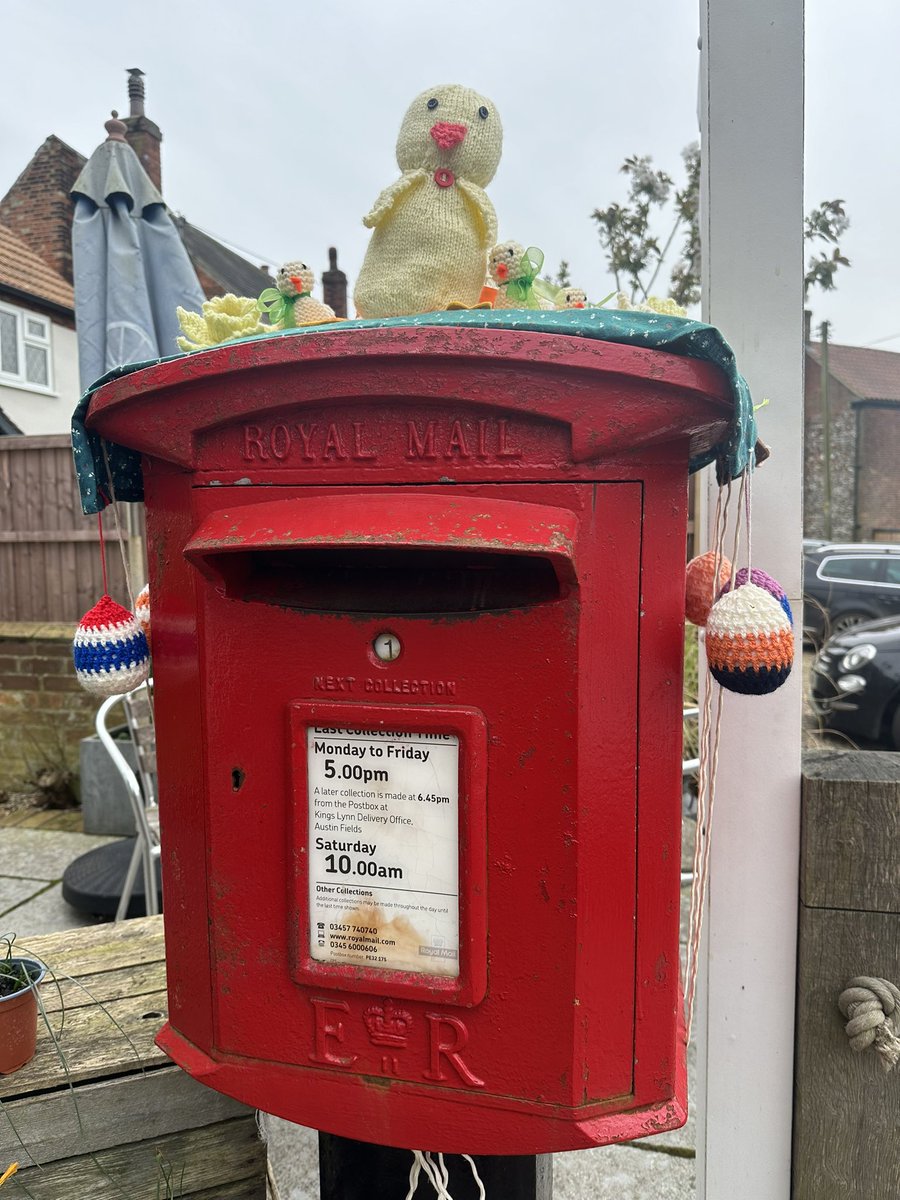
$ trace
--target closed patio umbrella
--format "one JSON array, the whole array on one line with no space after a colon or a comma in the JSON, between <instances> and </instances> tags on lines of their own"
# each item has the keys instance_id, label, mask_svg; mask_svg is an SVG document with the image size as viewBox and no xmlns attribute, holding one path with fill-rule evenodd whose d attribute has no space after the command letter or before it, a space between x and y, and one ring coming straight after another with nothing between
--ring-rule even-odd
<instances>
[{"instance_id":1,"label":"closed patio umbrella","mask_svg":"<svg viewBox=\"0 0 900 1200\"><path fill-rule=\"evenodd\" d=\"M105 123L109 135L89 159L74 185L73 256L76 320L82 391L111 369L123 365L177 353L175 338L180 332L175 312L177 305L199 311L205 296L163 199L125 139L126 125L115 117Z\"/></svg>"}]
</instances>

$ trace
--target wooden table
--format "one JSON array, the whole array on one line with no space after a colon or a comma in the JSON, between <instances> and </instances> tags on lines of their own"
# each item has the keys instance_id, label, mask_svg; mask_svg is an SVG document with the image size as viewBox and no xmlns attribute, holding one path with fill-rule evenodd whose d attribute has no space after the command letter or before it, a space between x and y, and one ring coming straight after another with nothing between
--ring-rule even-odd
<instances>
[{"instance_id":1,"label":"wooden table","mask_svg":"<svg viewBox=\"0 0 900 1200\"><path fill-rule=\"evenodd\" d=\"M167 1011L162 917L150 917L33 938L15 947L22 953L32 952L53 970L39 991L57 1044L40 1016L36 1057L18 1072L0 1078L0 1175L10 1162L19 1162L19 1172L4 1185L3 1199L29 1195L36 1200L154 1200L171 1196L209 1200L264 1200L267 1153L257 1134L254 1111L201 1085L169 1061L153 1042ZM166 1190L165 1174L172 1176L171 1190Z\"/></svg>"}]
</instances>

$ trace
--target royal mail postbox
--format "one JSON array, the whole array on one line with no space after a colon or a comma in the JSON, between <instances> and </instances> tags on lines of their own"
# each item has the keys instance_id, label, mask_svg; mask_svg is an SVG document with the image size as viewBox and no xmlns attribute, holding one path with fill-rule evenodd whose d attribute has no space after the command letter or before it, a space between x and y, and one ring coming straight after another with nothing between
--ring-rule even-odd
<instances>
[{"instance_id":1,"label":"royal mail postbox","mask_svg":"<svg viewBox=\"0 0 900 1200\"><path fill-rule=\"evenodd\" d=\"M427 328L324 330L227 347L143 370L105 386L94 398L89 425L112 441L142 451L147 506L170 1014L159 1042L178 1064L210 1086L301 1124L378 1143L455 1152L528 1153L585 1147L678 1126L686 1113L679 982L682 637L688 459L726 438L733 407L723 375L712 365L631 346L510 329Z\"/></svg>"}]
</instances>

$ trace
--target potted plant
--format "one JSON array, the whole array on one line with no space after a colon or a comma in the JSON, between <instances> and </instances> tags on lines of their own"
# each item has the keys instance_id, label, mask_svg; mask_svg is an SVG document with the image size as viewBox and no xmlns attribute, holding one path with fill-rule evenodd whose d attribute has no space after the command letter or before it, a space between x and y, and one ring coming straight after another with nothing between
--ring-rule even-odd
<instances>
[{"instance_id":1,"label":"potted plant","mask_svg":"<svg viewBox=\"0 0 900 1200\"><path fill-rule=\"evenodd\" d=\"M14 936L2 936L0 945L5 944L5 954L0 959L0 1074L8 1074L20 1068L31 1059L35 1052L38 1008L36 988L44 977L45 967L33 958L13 955Z\"/></svg>"}]
</instances>

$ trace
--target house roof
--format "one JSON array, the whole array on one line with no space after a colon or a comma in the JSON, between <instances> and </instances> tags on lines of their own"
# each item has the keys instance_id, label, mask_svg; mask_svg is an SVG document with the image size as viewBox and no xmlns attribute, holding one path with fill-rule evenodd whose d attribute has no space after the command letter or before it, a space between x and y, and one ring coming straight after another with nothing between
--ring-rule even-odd
<instances>
[{"instance_id":1,"label":"house roof","mask_svg":"<svg viewBox=\"0 0 900 1200\"><path fill-rule=\"evenodd\" d=\"M16 238L17 255L28 254L28 262L6 262L12 244L7 241L3 260L8 270L35 279L35 264L43 262L46 275L41 286L49 289L52 276L54 290L46 294L46 300L72 308L74 303L71 286L66 280L72 276L71 231L73 207L70 191L87 159L55 136L50 134L0 202L0 220L5 224L8 237ZM265 288L273 285L272 277L242 256L170 211L207 297L231 293L255 297ZM60 299L60 283L67 289L64 299ZM10 282L9 286L31 289Z\"/></svg>"},{"instance_id":2,"label":"house roof","mask_svg":"<svg viewBox=\"0 0 900 1200\"><path fill-rule=\"evenodd\" d=\"M863 347L847 346L828 342L828 369L830 374L860 399L893 401L900 402L900 353ZM809 342L806 350L817 363L821 363L821 342Z\"/></svg>"},{"instance_id":3,"label":"house roof","mask_svg":"<svg viewBox=\"0 0 900 1200\"><path fill-rule=\"evenodd\" d=\"M5 225L0 224L0 289L10 288L19 293L24 293L38 301L44 301L74 311L74 291L72 285Z\"/></svg>"},{"instance_id":4,"label":"house roof","mask_svg":"<svg viewBox=\"0 0 900 1200\"><path fill-rule=\"evenodd\" d=\"M265 288L273 286L274 281L266 271L256 266L237 253L189 223L183 216L173 214L173 219L189 256L208 295L217 295L228 292L241 296L257 297ZM217 284L216 290L211 292L207 286L207 279Z\"/></svg>"},{"instance_id":5,"label":"house roof","mask_svg":"<svg viewBox=\"0 0 900 1200\"><path fill-rule=\"evenodd\" d=\"M0 410L0 436L18 436L24 433L8 416L1 407Z\"/></svg>"}]
</instances>

